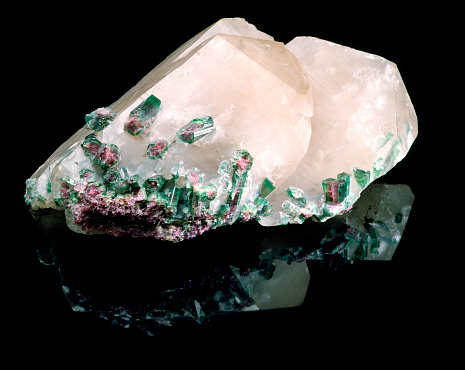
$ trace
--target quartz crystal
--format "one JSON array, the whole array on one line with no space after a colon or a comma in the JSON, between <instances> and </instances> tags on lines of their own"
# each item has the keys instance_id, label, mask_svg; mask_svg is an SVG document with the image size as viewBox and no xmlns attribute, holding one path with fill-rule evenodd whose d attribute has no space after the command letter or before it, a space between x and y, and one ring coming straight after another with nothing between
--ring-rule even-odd
<instances>
[{"instance_id":1,"label":"quartz crystal","mask_svg":"<svg viewBox=\"0 0 465 370\"><path fill-rule=\"evenodd\" d=\"M37 249L42 262L58 266L65 294L75 311L91 311L125 328L135 324L151 335L158 325L171 325L181 317L203 322L214 314L299 306L305 301L313 262L337 271L360 261L391 260L405 228L414 198L409 186L373 183L406 155L418 132L416 115L396 65L384 58L312 37L297 37L285 45L239 18L222 19L183 44L112 105L95 109L83 117L82 128L60 146L26 182L25 199L42 233L53 242Z\"/></svg>"},{"instance_id":2,"label":"quartz crystal","mask_svg":"<svg viewBox=\"0 0 465 370\"><path fill-rule=\"evenodd\" d=\"M174 325L179 319L186 318L202 323L218 313L251 311L299 306L306 300L313 263L331 270L340 270L351 264L390 260L399 243L407 223L414 199L413 193L407 185L370 184L351 210L321 223L306 222L302 225L289 225L255 229L249 233L246 243L235 243L236 228L247 225L236 225L204 235L209 239L201 241L201 237L163 249L164 242L146 238L116 237L105 235L88 236L76 233L71 242L63 214L53 209L42 213L37 220L42 233L52 242L37 248L41 261L59 267L64 293L75 312L93 312L117 325L125 327L136 326L153 335L160 325ZM128 238L133 241L128 252Z\"/></svg>"},{"instance_id":3,"label":"quartz crystal","mask_svg":"<svg viewBox=\"0 0 465 370\"><path fill-rule=\"evenodd\" d=\"M370 182L384 174L405 156L417 134L417 121L411 102L396 66L384 58L311 37L297 37L286 45L259 31L242 19L222 19L181 46L110 107L99 108L85 116L85 125L56 151L27 181L25 200L34 211L50 208L64 211L70 229L80 233L142 236L173 241L190 239L210 229L240 221L258 220L264 226L301 223L308 218L324 221L350 208Z\"/></svg>"}]
</instances>

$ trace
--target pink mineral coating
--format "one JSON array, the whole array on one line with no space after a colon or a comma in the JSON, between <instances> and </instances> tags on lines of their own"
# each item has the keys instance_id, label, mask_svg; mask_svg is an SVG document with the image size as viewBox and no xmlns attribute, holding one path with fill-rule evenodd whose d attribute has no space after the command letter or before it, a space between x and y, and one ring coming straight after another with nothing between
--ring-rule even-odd
<instances>
[{"instance_id":1,"label":"pink mineral coating","mask_svg":"<svg viewBox=\"0 0 465 370\"><path fill-rule=\"evenodd\" d=\"M154 200L147 200L144 207L138 206L146 198L144 193L139 187L131 193L115 198L110 198L105 196L100 185L96 183L89 184L82 182L80 186L86 190L81 192L80 202L76 203L69 203L66 207L72 210L75 224L88 234L102 232L117 236L128 235L139 237L152 237L163 240L181 241L185 239L190 239L212 228L215 218L207 213L202 213L202 218L192 218L187 227L171 225L160 226L168 212L163 204L159 204Z\"/></svg>"}]
</instances>

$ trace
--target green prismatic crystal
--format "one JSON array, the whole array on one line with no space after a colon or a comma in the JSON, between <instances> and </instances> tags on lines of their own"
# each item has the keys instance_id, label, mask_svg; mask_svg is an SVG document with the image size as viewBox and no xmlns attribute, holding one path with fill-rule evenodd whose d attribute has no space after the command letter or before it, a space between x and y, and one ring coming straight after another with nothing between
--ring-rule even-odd
<instances>
[{"instance_id":1,"label":"green prismatic crystal","mask_svg":"<svg viewBox=\"0 0 465 370\"><path fill-rule=\"evenodd\" d=\"M350 188L350 174L344 172L337 175L337 179L342 183L339 187L339 191L338 198L339 202L337 203L341 203L349 194Z\"/></svg>"},{"instance_id":2,"label":"green prismatic crystal","mask_svg":"<svg viewBox=\"0 0 465 370\"><path fill-rule=\"evenodd\" d=\"M365 171L357 167L353 169L354 175L354 177L357 183L363 188L365 188L370 182L370 171Z\"/></svg>"},{"instance_id":3,"label":"green prismatic crystal","mask_svg":"<svg viewBox=\"0 0 465 370\"><path fill-rule=\"evenodd\" d=\"M271 181L267 178L265 178L261 186L260 187L259 193L259 197L264 198L266 198L275 188L275 187Z\"/></svg>"},{"instance_id":4,"label":"green prismatic crystal","mask_svg":"<svg viewBox=\"0 0 465 370\"><path fill-rule=\"evenodd\" d=\"M134 136L140 135L152 122L159 110L161 105L161 101L153 95L151 95L133 110L131 111L129 116L124 125L124 129L130 134Z\"/></svg>"},{"instance_id":5,"label":"green prismatic crystal","mask_svg":"<svg viewBox=\"0 0 465 370\"><path fill-rule=\"evenodd\" d=\"M145 182L144 181L143 187L148 195L152 193L157 191L165 184L166 180L163 176L159 175L148 178Z\"/></svg>"},{"instance_id":6,"label":"green prismatic crystal","mask_svg":"<svg viewBox=\"0 0 465 370\"><path fill-rule=\"evenodd\" d=\"M237 154L233 160L232 166L234 171L232 178L232 183L229 204L232 212L234 212L241 199L242 193L244 189L247 180L248 172L251 168L253 163L253 159L249 152L245 150L238 150Z\"/></svg>"},{"instance_id":7,"label":"green prismatic crystal","mask_svg":"<svg viewBox=\"0 0 465 370\"><path fill-rule=\"evenodd\" d=\"M287 189L287 194L296 200L304 204L306 203L306 197L304 193L301 189L292 186Z\"/></svg>"},{"instance_id":8,"label":"green prismatic crystal","mask_svg":"<svg viewBox=\"0 0 465 370\"><path fill-rule=\"evenodd\" d=\"M322 185L324 193L325 193L326 201L337 204L342 203L349 194L350 186L350 175L344 172L337 175L337 180L333 178L329 178L322 181Z\"/></svg>"},{"instance_id":9,"label":"green prismatic crystal","mask_svg":"<svg viewBox=\"0 0 465 370\"><path fill-rule=\"evenodd\" d=\"M179 142L183 142L191 144L207 135L215 130L214 124L211 116L202 116L191 121L186 125L181 128L177 131L177 139Z\"/></svg>"}]
</instances>

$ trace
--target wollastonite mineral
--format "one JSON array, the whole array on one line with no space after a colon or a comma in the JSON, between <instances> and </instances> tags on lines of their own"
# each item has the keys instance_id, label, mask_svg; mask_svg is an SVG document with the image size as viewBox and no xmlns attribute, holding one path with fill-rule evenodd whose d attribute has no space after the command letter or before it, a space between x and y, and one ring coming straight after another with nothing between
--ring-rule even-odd
<instances>
[{"instance_id":1,"label":"wollastonite mineral","mask_svg":"<svg viewBox=\"0 0 465 370\"><path fill-rule=\"evenodd\" d=\"M26 201L33 210L51 208L64 211L69 229L82 233L142 236L174 241L192 238L210 229L240 221L256 220L267 226L302 222L308 218L323 221L349 209L372 180L384 174L405 156L417 134L417 119L396 65L383 58L311 37L297 37L286 45L259 31L242 19L222 19L184 44L144 77L141 81L110 107L99 108L85 116L85 126L58 148L46 162L27 180Z\"/></svg>"}]
</instances>

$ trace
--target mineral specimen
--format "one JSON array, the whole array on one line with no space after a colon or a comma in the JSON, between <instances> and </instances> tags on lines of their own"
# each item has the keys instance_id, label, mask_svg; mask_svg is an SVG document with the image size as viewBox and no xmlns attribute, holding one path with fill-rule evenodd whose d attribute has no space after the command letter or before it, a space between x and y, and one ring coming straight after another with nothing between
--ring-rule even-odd
<instances>
[{"instance_id":1,"label":"mineral specimen","mask_svg":"<svg viewBox=\"0 0 465 370\"><path fill-rule=\"evenodd\" d=\"M389 170L405 155L417 134L416 116L396 66L383 58L310 37L298 37L285 45L258 31L241 19L223 19L182 46L152 71L124 96L108 108L99 108L85 117L86 125L64 144L32 175L27 184L26 201L33 209L54 208L64 210L69 227L76 232L145 236L174 241L192 238L210 229L240 221L259 220L262 225L279 225L302 222L309 217L322 221L349 209L369 183ZM92 181L79 175L82 170L94 173ZM146 188L155 177L157 187Z\"/></svg>"},{"instance_id":2,"label":"mineral specimen","mask_svg":"<svg viewBox=\"0 0 465 370\"><path fill-rule=\"evenodd\" d=\"M162 269L154 269L155 276L145 279L153 295L143 304L120 304L118 300L105 302L79 281L69 281L62 267L77 257L64 257L64 253L73 253L73 248L59 249L70 238L61 232L49 236L58 240L56 250L41 253L42 258L60 266L65 293L76 311L93 311L125 326L132 322L146 329L148 323L167 324L180 317L190 317L200 322L218 312L298 306L304 301L310 276L306 261L316 260L336 269L348 262L364 260L389 260L398 244L410 212L413 196L408 186L371 184L405 156L418 133L416 115L396 65L381 57L311 37L297 37L286 45L259 31L241 18L220 20L181 46L110 107L97 109L86 115L84 127L59 147L27 181L25 199L46 234L63 224L78 234L110 234L92 236L73 234L82 249L97 242L100 252L108 246L115 253L118 243L158 243L155 239L182 242L174 254L169 248L152 250L147 263L168 264ZM224 234L216 240L216 232L185 242L211 229L254 220L267 227L240 246L213 252L209 248L226 243Z\"/></svg>"}]
</instances>

